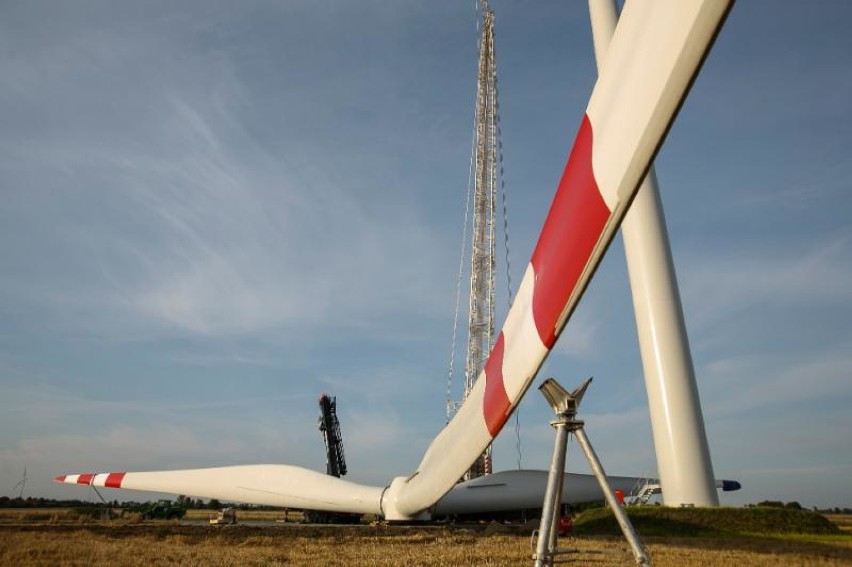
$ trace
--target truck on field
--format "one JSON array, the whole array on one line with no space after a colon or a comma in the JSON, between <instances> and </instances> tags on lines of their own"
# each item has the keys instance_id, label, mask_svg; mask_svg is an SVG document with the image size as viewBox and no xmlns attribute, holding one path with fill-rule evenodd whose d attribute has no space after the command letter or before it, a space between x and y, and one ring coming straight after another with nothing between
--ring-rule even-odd
<instances>
[{"instance_id":1,"label":"truck on field","mask_svg":"<svg viewBox=\"0 0 852 567\"><path fill-rule=\"evenodd\" d=\"M186 515L187 507L183 504L166 500L160 500L153 503L147 503L130 509L131 512L140 513L142 520L163 519L181 519Z\"/></svg>"}]
</instances>

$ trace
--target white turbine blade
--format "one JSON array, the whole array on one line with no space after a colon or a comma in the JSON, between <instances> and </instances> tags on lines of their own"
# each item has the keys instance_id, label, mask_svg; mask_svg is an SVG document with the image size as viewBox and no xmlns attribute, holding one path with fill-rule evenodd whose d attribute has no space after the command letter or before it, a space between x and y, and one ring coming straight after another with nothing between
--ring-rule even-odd
<instances>
[{"instance_id":1,"label":"white turbine blade","mask_svg":"<svg viewBox=\"0 0 852 567\"><path fill-rule=\"evenodd\" d=\"M502 428L552 348L600 262L722 22L733 0L636 0L627 3L609 48L606 65L598 80L538 242L505 323L479 379L454 418L433 441L413 476L396 478L387 489L359 485L297 467L278 465L255 465L179 471L58 476L57 482L175 493L226 500L331 511L384 514L388 520L414 518L432 506L451 489Z\"/></svg>"},{"instance_id":2,"label":"white turbine blade","mask_svg":"<svg viewBox=\"0 0 852 567\"><path fill-rule=\"evenodd\" d=\"M189 496L218 499L223 501L267 505L335 512L349 512L367 514L381 514L379 504L383 488L356 484L336 477L295 466L279 465L245 465L213 468L168 471L99 473L79 474L56 477L55 481L59 483L180 494Z\"/></svg>"},{"instance_id":3,"label":"white turbine blade","mask_svg":"<svg viewBox=\"0 0 852 567\"><path fill-rule=\"evenodd\" d=\"M414 516L437 502L458 480L501 429L534 378L586 288L663 139L731 4L731 0L642 0L627 3L611 43L605 67L595 87L544 227L507 319L479 379L458 413L430 445L414 476L396 478L383 497L383 507L388 518Z\"/></svg>"}]
</instances>

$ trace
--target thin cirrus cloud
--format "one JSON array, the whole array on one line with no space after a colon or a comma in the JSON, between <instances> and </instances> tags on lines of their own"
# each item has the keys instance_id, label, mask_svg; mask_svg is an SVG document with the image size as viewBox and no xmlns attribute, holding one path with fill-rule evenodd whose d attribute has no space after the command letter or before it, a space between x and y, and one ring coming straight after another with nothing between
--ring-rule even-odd
<instances>
[{"instance_id":1,"label":"thin cirrus cloud","mask_svg":"<svg viewBox=\"0 0 852 567\"><path fill-rule=\"evenodd\" d=\"M846 283L852 280L852 250L849 233L828 235L815 246L785 246L762 249L748 249L725 256L709 257L703 256L700 263L689 261L681 276L684 301L690 305L691 324L701 326L717 323L744 309L762 305L797 305L804 301L816 306L845 305L852 297L852 288Z\"/></svg>"},{"instance_id":2,"label":"thin cirrus cloud","mask_svg":"<svg viewBox=\"0 0 852 567\"><path fill-rule=\"evenodd\" d=\"M316 136L300 135L300 142L273 149L249 129L260 118L245 104L250 91L227 56L216 50L184 59L166 54L187 52L188 45L176 26L158 21L160 36L104 30L91 36L73 34L59 65L56 40L36 49L34 66L43 72L37 75L16 64L6 80L29 93L62 92L63 105L22 130L7 164L14 177L23 164L46 171L34 192L21 193L21 209L40 215L53 234L31 236L31 248L52 248L58 240L68 264L36 269L27 257L20 260L21 269L4 284L8 296L69 315L59 326L84 313L97 312L109 333L118 326L168 329L216 336L250 333L277 327L298 329L326 325L330 319L357 321L402 309L421 314L432 312L440 299L429 279L446 264L434 250L446 237L433 231L412 207L404 187L362 187L349 181L340 168L358 163L333 153L315 156L305 149L318 144ZM20 104L24 113L50 106L37 100ZM87 328L98 327L98 315L86 319ZM34 271L48 271L33 287ZM23 170L19 186L32 173ZM395 137L386 142L390 147L403 137Z\"/></svg>"},{"instance_id":3,"label":"thin cirrus cloud","mask_svg":"<svg viewBox=\"0 0 852 567\"><path fill-rule=\"evenodd\" d=\"M288 167L266 156L259 169L246 165L233 151L251 141L216 110L194 108L187 103L173 98L164 110L168 145L140 156L118 148L91 158L102 165L99 175L111 181L103 189L108 213L93 220L87 210L79 214L94 224L85 235L66 223L71 240L79 239L73 251L79 268L95 279L96 300L117 309L123 324L137 316L142 324L161 324L189 332L215 335L252 332L279 326L313 326L335 313L342 319L356 319L408 306L422 312L437 306L428 281L441 261L434 251L434 243L442 241L416 215L387 199L375 214L370 209L370 201L359 201L359 195L303 171L317 168L311 164ZM32 301L74 302L71 290L46 290Z\"/></svg>"}]
</instances>

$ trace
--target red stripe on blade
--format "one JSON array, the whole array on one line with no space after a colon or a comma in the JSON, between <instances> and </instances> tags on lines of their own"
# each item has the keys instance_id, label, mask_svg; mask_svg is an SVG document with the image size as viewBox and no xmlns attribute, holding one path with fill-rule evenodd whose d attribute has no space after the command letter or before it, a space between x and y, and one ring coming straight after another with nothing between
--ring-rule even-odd
<instances>
[{"instance_id":1,"label":"red stripe on blade","mask_svg":"<svg viewBox=\"0 0 852 567\"><path fill-rule=\"evenodd\" d=\"M61 475L63 476L58 476L54 478L54 481L57 483L64 483L65 480L67 475Z\"/></svg>"},{"instance_id":2,"label":"red stripe on blade","mask_svg":"<svg viewBox=\"0 0 852 567\"><path fill-rule=\"evenodd\" d=\"M510 402L505 388L502 369L504 350L504 336L501 332L484 367L486 384L484 398L484 415L487 427L492 437L496 436L502 428L508 418L510 407Z\"/></svg>"},{"instance_id":3,"label":"red stripe on blade","mask_svg":"<svg viewBox=\"0 0 852 567\"><path fill-rule=\"evenodd\" d=\"M538 332L543 344L550 350L556 339L555 326L588 261L610 215L610 211L602 198L595 180L592 163L593 130L587 115L583 120L531 261L535 274L535 282L533 294L533 314Z\"/></svg>"},{"instance_id":4,"label":"red stripe on blade","mask_svg":"<svg viewBox=\"0 0 852 567\"><path fill-rule=\"evenodd\" d=\"M90 473L80 474L77 480L77 484L90 485L95 475L96 474Z\"/></svg>"},{"instance_id":5,"label":"red stripe on blade","mask_svg":"<svg viewBox=\"0 0 852 567\"><path fill-rule=\"evenodd\" d=\"M109 473L106 479L105 483L105 487L114 488L121 488L121 484L123 480L126 473L124 472L120 472L118 473Z\"/></svg>"}]
</instances>

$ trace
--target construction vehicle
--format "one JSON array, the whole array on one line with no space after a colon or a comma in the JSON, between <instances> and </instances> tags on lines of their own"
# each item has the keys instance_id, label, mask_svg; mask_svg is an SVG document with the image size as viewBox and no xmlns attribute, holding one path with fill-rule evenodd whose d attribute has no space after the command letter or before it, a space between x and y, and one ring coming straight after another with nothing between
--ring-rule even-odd
<instances>
[{"instance_id":1,"label":"construction vehicle","mask_svg":"<svg viewBox=\"0 0 852 567\"><path fill-rule=\"evenodd\" d=\"M149 503L134 507L129 508L128 511L140 514L143 520L160 519L182 519L186 514L187 510L186 506L180 503L167 500L160 500L154 503Z\"/></svg>"},{"instance_id":2,"label":"construction vehicle","mask_svg":"<svg viewBox=\"0 0 852 567\"><path fill-rule=\"evenodd\" d=\"M237 523L236 507L226 507L216 513L211 515L209 519L209 525L232 525Z\"/></svg>"}]
</instances>

